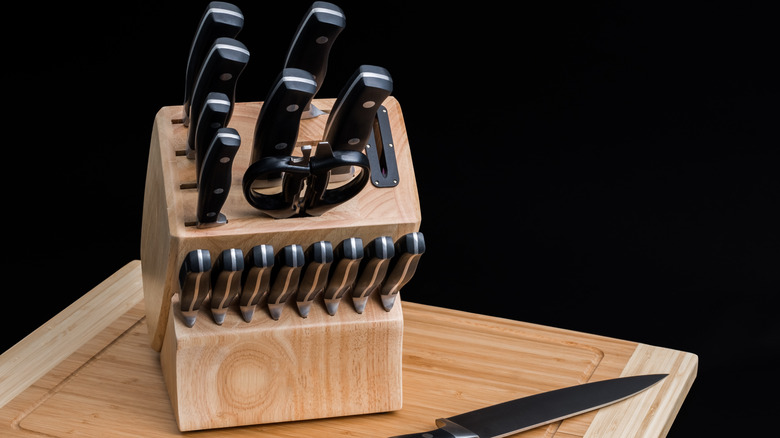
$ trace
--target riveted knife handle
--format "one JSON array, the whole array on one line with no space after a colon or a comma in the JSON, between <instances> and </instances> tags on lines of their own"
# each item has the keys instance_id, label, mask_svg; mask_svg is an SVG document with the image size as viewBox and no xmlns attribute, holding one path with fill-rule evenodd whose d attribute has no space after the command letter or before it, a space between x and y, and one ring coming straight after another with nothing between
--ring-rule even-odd
<instances>
[{"instance_id":1,"label":"riveted knife handle","mask_svg":"<svg viewBox=\"0 0 780 438\"><path fill-rule=\"evenodd\" d=\"M346 19L342 10L337 6L331 3L322 1L315 1L307 11L297 29L289 48L285 63L285 67L297 68L310 72L316 81L316 92L321 87L327 71L328 59L331 48L336 39L346 25Z\"/></svg>"},{"instance_id":2,"label":"riveted knife handle","mask_svg":"<svg viewBox=\"0 0 780 438\"><path fill-rule=\"evenodd\" d=\"M359 266L364 254L363 242L361 238L355 237L344 239L334 250L334 263L327 288L324 292L324 299L340 299L346 291L350 289L356 280Z\"/></svg>"},{"instance_id":3,"label":"riveted knife handle","mask_svg":"<svg viewBox=\"0 0 780 438\"><path fill-rule=\"evenodd\" d=\"M303 248L299 245L293 244L284 247L276 257L272 274L272 285L268 297L268 307L273 319L277 320L280 318L284 306L289 297L297 292L299 284L301 271L305 263Z\"/></svg>"},{"instance_id":4,"label":"riveted knife handle","mask_svg":"<svg viewBox=\"0 0 780 438\"><path fill-rule=\"evenodd\" d=\"M187 158L195 159L196 167L196 182L199 180L203 162L207 151L214 137L219 129L226 127L229 115L232 110L232 103L224 93L209 93L192 131L195 137L191 145L188 142L186 153Z\"/></svg>"},{"instance_id":5,"label":"riveted knife handle","mask_svg":"<svg viewBox=\"0 0 780 438\"><path fill-rule=\"evenodd\" d=\"M241 144L241 140L237 131L232 128L222 128L217 131L205 155L198 186L197 219L199 228L205 228L224 224L228 221L220 212L228 196L232 182L232 167L235 156Z\"/></svg>"},{"instance_id":6,"label":"riveted knife handle","mask_svg":"<svg viewBox=\"0 0 780 438\"><path fill-rule=\"evenodd\" d=\"M183 122L185 126L189 126L190 120L190 109L193 90L197 75L212 44L217 38L224 37L235 38L243 27L244 19L242 12L238 7L230 3L214 1L209 3L199 23L191 44L187 64L185 76L185 85L183 109Z\"/></svg>"},{"instance_id":7,"label":"riveted knife handle","mask_svg":"<svg viewBox=\"0 0 780 438\"><path fill-rule=\"evenodd\" d=\"M211 307L212 315L216 323L221 325L225 317L228 308L240 293L242 272L244 268L244 259L243 252L239 249L233 248L222 251L215 263L211 277L212 284Z\"/></svg>"},{"instance_id":8,"label":"riveted knife handle","mask_svg":"<svg viewBox=\"0 0 780 438\"><path fill-rule=\"evenodd\" d=\"M329 143L334 151L349 150L363 152L372 131L377 110L384 101L392 92L393 82L389 72L381 67L369 65L362 65L353 74L349 80L341 90L330 113L324 130L323 141Z\"/></svg>"},{"instance_id":9,"label":"riveted knife handle","mask_svg":"<svg viewBox=\"0 0 780 438\"><path fill-rule=\"evenodd\" d=\"M396 296L402 287L408 283L415 273L421 256L425 251L425 243L423 234L419 232L414 232L402 236L395 245L395 255L389 264L387 277L383 283L380 292L383 305L386 311L390 311L393 306Z\"/></svg>"},{"instance_id":10,"label":"riveted knife handle","mask_svg":"<svg viewBox=\"0 0 780 438\"><path fill-rule=\"evenodd\" d=\"M202 303L210 291L210 271L212 266L210 254L209 250L199 249L189 252L182 263L179 274L180 294L180 308L187 326L192 327L196 321L196 317Z\"/></svg>"},{"instance_id":11,"label":"riveted knife handle","mask_svg":"<svg viewBox=\"0 0 780 438\"><path fill-rule=\"evenodd\" d=\"M333 247L330 241L320 241L313 244L307 249L305 254L306 264L299 286L297 293L296 301L301 317L307 318L311 304L320 293L323 292L327 284L331 264L333 263L334 257Z\"/></svg>"},{"instance_id":12,"label":"riveted knife handle","mask_svg":"<svg viewBox=\"0 0 780 438\"><path fill-rule=\"evenodd\" d=\"M352 299L355 309L358 313L362 313L364 309L369 296L380 287L385 278L390 261L394 255L394 244L390 236L381 236L373 240L366 246L364 256L361 263L360 271L352 292Z\"/></svg>"},{"instance_id":13,"label":"riveted knife handle","mask_svg":"<svg viewBox=\"0 0 780 438\"><path fill-rule=\"evenodd\" d=\"M253 247L246 255L242 280L242 289L239 301L239 306L243 317L246 322L251 322L255 310L255 306L266 296L270 288L271 274L274 263L274 251L273 246L262 244Z\"/></svg>"}]
</instances>

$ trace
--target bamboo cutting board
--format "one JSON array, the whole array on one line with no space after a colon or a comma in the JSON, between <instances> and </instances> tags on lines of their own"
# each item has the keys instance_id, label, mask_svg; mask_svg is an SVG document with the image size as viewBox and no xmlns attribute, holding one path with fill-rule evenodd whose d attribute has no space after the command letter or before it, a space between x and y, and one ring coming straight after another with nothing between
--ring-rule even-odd
<instances>
[{"instance_id":1,"label":"bamboo cutting board","mask_svg":"<svg viewBox=\"0 0 780 438\"><path fill-rule=\"evenodd\" d=\"M385 413L194 432L197 436L262 437L376 437L431 430L436 418L447 417L503 401L576 384L621 376L651 373L669 373L669 377L642 394L606 408L520 434L516 437L665 437L696 375L698 359L694 354L593 335L407 302L403 302L404 324L403 357L403 409ZM0 357L0 436L166 437L184 435L178 431L160 369L159 354L150 347L144 313L140 263L134 260Z\"/></svg>"}]
</instances>

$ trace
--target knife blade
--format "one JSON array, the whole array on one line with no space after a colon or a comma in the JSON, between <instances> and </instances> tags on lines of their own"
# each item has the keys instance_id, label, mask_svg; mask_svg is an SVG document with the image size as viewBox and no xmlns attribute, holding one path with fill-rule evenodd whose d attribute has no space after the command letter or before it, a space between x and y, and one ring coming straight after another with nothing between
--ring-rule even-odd
<instances>
[{"instance_id":1,"label":"knife blade","mask_svg":"<svg viewBox=\"0 0 780 438\"><path fill-rule=\"evenodd\" d=\"M388 268L388 273L381 287L380 296L383 306L386 311L390 311L401 288L408 283L415 273L421 257L425 250L425 243L423 234L420 232L413 232L403 236L395 243L395 255L391 261Z\"/></svg>"},{"instance_id":2,"label":"knife blade","mask_svg":"<svg viewBox=\"0 0 780 438\"><path fill-rule=\"evenodd\" d=\"M197 217L197 228L204 228L225 225L228 221L225 215L220 212L229 194L232 182L232 167L235 156L241 144L239 132L232 128L222 128L217 131L205 155L198 186Z\"/></svg>"},{"instance_id":3,"label":"knife blade","mask_svg":"<svg viewBox=\"0 0 780 438\"><path fill-rule=\"evenodd\" d=\"M394 244L390 236L382 236L371 240L364 250L364 256L361 263L359 274L352 292L352 299L355 309L359 314L364 311L369 296L380 287L386 275L389 264L394 255Z\"/></svg>"},{"instance_id":4,"label":"knife blade","mask_svg":"<svg viewBox=\"0 0 780 438\"><path fill-rule=\"evenodd\" d=\"M361 238L352 237L344 240L334 249L334 263L332 267L328 284L323 294L325 304L327 312L331 315L335 315L342 298L353 286L356 280L359 267L364 254L363 242Z\"/></svg>"},{"instance_id":5,"label":"knife blade","mask_svg":"<svg viewBox=\"0 0 780 438\"><path fill-rule=\"evenodd\" d=\"M590 411L612 404L633 396L647 389L668 375L664 374L653 374L618 378L587 383L546 392L502 403L451 417L436 420L437 429L422 433L399 435L390 438L490 438L503 437L528 430Z\"/></svg>"},{"instance_id":6,"label":"knife blade","mask_svg":"<svg viewBox=\"0 0 780 438\"><path fill-rule=\"evenodd\" d=\"M296 293L298 289L301 271L305 262L303 249L300 245L292 244L283 248L276 257L272 273L272 285L268 297L268 308L271 315L274 320L278 320L281 316L285 305L290 296Z\"/></svg>"},{"instance_id":7,"label":"knife blade","mask_svg":"<svg viewBox=\"0 0 780 438\"><path fill-rule=\"evenodd\" d=\"M261 244L253 247L246 255L242 280L242 289L239 304L243 319L247 322L251 322L257 304L259 304L269 291L270 285L271 272L274 264L274 250L272 245Z\"/></svg>"},{"instance_id":8,"label":"knife blade","mask_svg":"<svg viewBox=\"0 0 780 438\"><path fill-rule=\"evenodd\" d=\"M242 43L232 38L221 37L216 39L209 50L198 74L193 88L190 109L190 124L187 139L187 158L195 159L195 138L197 130L197 119L205 103L208 94L214 92L225 94L231 103L225 126L231 117L235 99L235 92L238 79L249 61L249 51Z\"/></svg>"},{"instance_id":9,"label":"knife blade","mask_svg":"<svg viewBox=\"0 0 780 438\"><path fill-rule=\"evenodd\" d=\"M190 108L192 93L197 75L209 48L216 39L222 37L235 38L243 27L244 21L243 13L237 6L224 2L215 1L209 3L198 25L190 47L185 76L185 87L183 109L183 120L184 126L189 126L190 120Z\"/></svg>"},{"instance_id":10,"label":"knife blade","mask_svg":"<svg viewBox=\"0 0 780 438\"><path fill-rule=\"evenodd\" d=\"M308 317L312 303L321 292L323 292L327 284L330 267L334 259L334 253L331 241L320 241L313 244L306 250L305 257L306 263L297 293L296 302L300 315L304 318Z\"/></svg>"},{"instance_id":11,"label":"knife blade","mask_svg":"<svg viewBox=\"0 0 780 438\"><path fill-rule=\"evenodd\" d=\"M186 151L195 155L196 181L196 185L199 180L204 158L208 149L218 130L227 126L229 113L232 111L232 104L227 96L223 93L209 93L195 125L195 139L193 143L194 151Z\"/></svg>"},{"instance_id":12,"label":"knife blade","mask_svg":"<svg viewBox=\"0 0 780 438\"><path fill-rule=\"evenodd\" d=\"M228 308L239 294L241 290L241 282L242 272L244 268L244 258L243 253L240 249L234 248L221 251L216 261L211 273L212 290L210 307L214 321L220 326L224 321Z\"/></svg>"},{"instance_id":13,"label":"knife blade","mask_svg":"<svg viewBox=\"0 0 780 438\"><path fill-rule=\"evenodd\" d=\"M284 66L286 68L297 68L310 72L314 77L317 83L315 93L319 90L326 76L329 54L334 42L346 25L346 18L343 11L337 6L331 3L322 1L315 1L307 11L298 27L288 50ZM309 102L302 115L304 119L318 116L324 113Z\"/></svg>"},{"instance_id":14,"label":"knife blade","mask_svg":"<svg viewBox=\"0 0 780 438\"><path fill-rule=\"evenodd\" d=\"M195 324L198 312L202 303L210 291L210 281L211 259L209 250L198 249L189 252L182 263L179 274L179 282L181 290L180 295L180 308L183 315L185 324L190 328Z\"/></svg>"}]
</instances>

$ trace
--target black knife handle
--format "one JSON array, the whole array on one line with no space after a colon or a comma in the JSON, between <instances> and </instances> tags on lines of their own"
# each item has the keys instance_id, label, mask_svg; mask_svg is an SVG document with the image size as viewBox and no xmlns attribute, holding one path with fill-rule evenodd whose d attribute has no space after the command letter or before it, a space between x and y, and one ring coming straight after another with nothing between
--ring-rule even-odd
<instances>
[{"instance_id":1,"label":"black knife handle","mask_svg":"<svg viewBox=\"0 0 780 438\"><path fill-rule=\"evenodd\" d=\"M352 298L366 298L374 291L381 286L387 272L390 260L394 257L395 252L394 248L394 244L390 236L382 236L371 240L364 250L364 256L362 260L359 273L352 294Z\"/></svg>"},{"instance_id":2,"label":"black knife handle","mask_svg":"<svg viewBox=\"0 0 780 438\"><path fill-rule=\"evenodd\" d=\"M241 140L237 131L232 128L221 128L217 132L205 155L198 186L197 220L199 228L209 227L226 223L226 219L220 213L230 191L232 180L232 167L235 156L240 146Z\"/></svg>"},{"instance_id":3,"label":"black knife handle","mask_svg":"<svg viewBox=\"0 0 780 438\"><path fill-rule=\"evenodd\" d=\"M334 253L331 241L320 241L313 244L307 249L305 254L306 264L299 286L297 293L296 300L300 315L305 318L308 316L311 303L315 300L318 295L323 292L327 284L330 267L334 259Z\"/></svg>"},{"instance_id":4,"label":"black knife handle","mask_svg":"<svg viewBox=\"0 0 780 438\"><path fill-rule=\"evenodd\" d=\"M310 102L316 91L317 85L311 73L300 69L292 68L284 68L277 77L267 97L262 106L255 126L254 141L250 160L250 164L257 162L263 157L276 156L288 156L292 155L297 140L302 112Z\"/></svg>"},{"instance_id":5,"label":"black knife handle","mask_svg":"<svg viewBox=\"0 0 780 438\"><path fill-rule=\"evenodd\" d=\"M183 122L185 126L189 126L191 98L196 78L211 45L217 38L226 37L235 38L243 27L244 21L243 13L238 7L230 3L214 1L209 3L199 23L190 47L185 76L185 86L183 110Z\"/></svg>"},{"instance_id":6,"label":"black knife handle","mask_svg":"<svg viewBox=\"0 0 780 438\"><path fill-rule=\"evenodd\" d=\"M425 243L423 234L420 232L413 232L401 237L395 245L395 255L388 268L388 274L382 286L381 294L386 295L397 294L400 289L411 279L416 271L421 256L425 251Z\"/></svg>"},{"instance_id":7,"label":"black knife handle","mask_svg":"<svg viewBox=\"0 0 780 438\"><path fill-rule=\"evenodd\" d=\"M221 325L225 317L228 308L240 293L242 272L244 268L244 258L243 253L240 249L234 248L222 251L219 255L212 270L211 280L212 282L211 300L210 305L214 319L217 324Z\"/></svg>"},{"instance_id":8,"label":"black knife handle","mask_svg":"<svg viewBox=\"0 0 780 438\"><path fill-rule=\"evenodd\" d=\"M268 307L273 319L278 320L281 315L283 308L289 297L297 292L299 284L301 271L305 263L303 248L299 245L295 244L291 244L283 248L276 257L272 274L272 285L268 297Z\"/></svg>"},{"instance_id":9,"label":"black knife handle","mask_svg":"<svg viewBox=\"0 0 780 438\"><path fill-rule=\"evenodd\" d=\"M206 152L218 130L221 128L226 127L229 115L232 110L232 103L224 93L209 93L195 125L190 132L194 132L195 138L191 146L188 143L186 152L187 158L194 159L196 164L196 180L200 178L200 173Z\"/></svg>"},{"instance_id":10,"label":"black knife handle","mask_svg":"<svg viewBox=\"0 0 780 438\"><path fill-rule=\"evenodd\" d=\"M353 285L357 277L358 270L360 263L364 256L364 250L362 238L352 237L342 241L334 250L334 263L328 284L323 296L326 299L340 299Z\"/></svg>"},{"instance_id":11,"label":"black knife handle","mask_svg":"<svg viewBox=\"0 0 780 438\"><path fill-rule=\"evenodd\" d=\"M284 66L288 68L297 68L310 72L316 80L316 86L315 93L319 90L324 80L327 70L329 53L336 39L346 25L346 19L343 11L337 6L331 3L322 1L315 1L307 11L298 27L290 45Z\"/></svg>"},{"instance_id":12,"label":"black knife handle","mask_svg":"<svg viewBox=\"0 0 780 438\"><path fill-rule=\"evenodd\" d=\"M194 149L194 143L197 126L193 126L197 120L195 114L200 114L209 93L215 92L225 94L231 103L235 102L235 92L238 79L249 61L249 51L242 43L232 38L222 37L216 39L209 50L198 74L193 90L190 111L190 127L187 140L189 148ZM229 123L234 105L231 104L231 109L227 117Z\"/></svg>"},{"instance_id":13,"label":"black knife handle","mask_svg":"<svg viewBox=\"0 0 780 438\"><path fill-rule=\"evenodd\" d=\"M251 322L255 310L255 306L266 296L270 288L271 273L274 263L274 250L272 245L261 244L253 247L246 255L242 280L242 289L239 301L239 306L243 317L246 322Z\"/></svg>"},{"instance_id":14,"label":"black knife handle","mask_svg":"<svg viewBox=\"0 0 780 438\"><path fill-rule=\"evenodd\" d=\"M189 327L193 326L199 309L202 303L208 294L210 289L210 282L211 259L209 250L200 249L189 252L182 263L179 273L179 282L181 290L180 295L180 308L185 320L185 324Z\"/></svg>"},{"instance_id":15,"label":"black knife handle","mask_svg":"<svg viewBox=\"0 0 780 438\"><path fill-rule=\"evenodd\" d=\"M362 65L354 73L346 85L342 88L330 113L324 130L323 141L328 142L334 151L349 150L363 152L373 128L377 110L384 101L392 92L393 82L389 72L381 67L369 65Z\"/></svg>"}]
</instances>

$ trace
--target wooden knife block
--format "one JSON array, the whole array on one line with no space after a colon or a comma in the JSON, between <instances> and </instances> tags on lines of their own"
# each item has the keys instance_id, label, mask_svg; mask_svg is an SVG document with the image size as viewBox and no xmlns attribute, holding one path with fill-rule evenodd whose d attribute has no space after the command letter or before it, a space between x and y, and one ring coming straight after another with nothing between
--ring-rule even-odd
<instances>
[{"instance_id":1,"label":"wooden knife block","mask_svg":"<svg viewBox=\"0 0 780 438\"><path fill-rule=\"evenodd\" d=\"M362 315L357 313L346 295L335 316L328 315L321 298L315 301L307 318L299 316L292 297L279 320L273 320L261 301L250 324L243 320L235 303L221 326L213 322L206 299L192 329L184 324L178 306L178 273L185 256L194 249L209 249L213 261L222 250L239 247L245 254L255 245L271 244L277 252L290 243L306 246L321 240L329 240L335 246L345 238L360 237L364 244L385 234L395 240L410 232L420 231L421 213L404 121L399 104L392 96L383 103L389 116L400 180L395 188L378 188L369 183L359 195L318 217L273 219L252 208L243 197L241 181L249 161L255 125L262 103L237 103L229 125L238 131L243 142L234 161L232 189L222 210L228 220L226 225L201 229L196 227L195 164L184 155L188 128L181 123L182 106L163 107L156 116L151 139L144 200L141 253L146 318L152 348L159 351L162 371L180 431L185 431L391 411L402 408L402 351L403 319L400 298L390 312L384 310L376 296L369 300ZM302 121L297 144L314 144L321 139L327 115ZM314 104L327 113L335 99L315 99Z\"/></svg>"}]
</instances>

